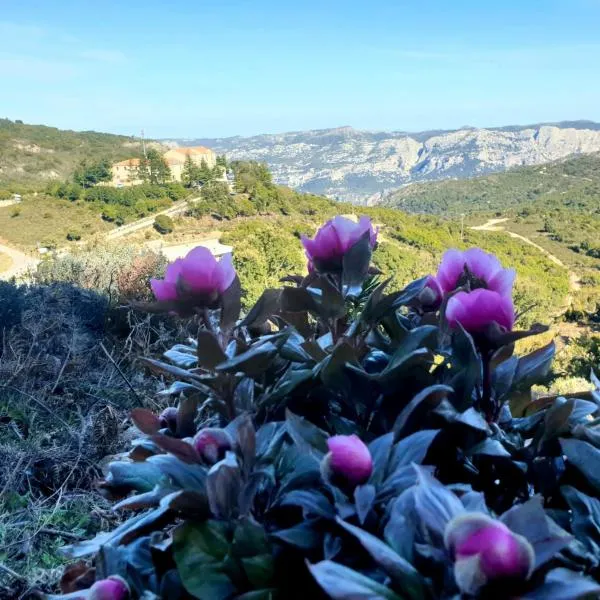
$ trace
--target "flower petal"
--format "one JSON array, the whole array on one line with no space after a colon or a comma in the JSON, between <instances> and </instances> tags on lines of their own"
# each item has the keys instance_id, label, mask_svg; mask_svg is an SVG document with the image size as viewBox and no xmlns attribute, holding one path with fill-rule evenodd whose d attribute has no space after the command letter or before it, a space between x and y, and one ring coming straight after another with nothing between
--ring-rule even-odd
<instances>
[{"instance_id":1,"label":"flower petal","mask_svg":"<svg viewBox=\"0 0 600 600\"><path fill-rule=\"evenodd\" d=\"M214 282L219 292L223 292L228 289L234 280L236 275L236 272L232 260L232 254L229 253L222 256L214 273Z\"/></svg>"}]
</instances>

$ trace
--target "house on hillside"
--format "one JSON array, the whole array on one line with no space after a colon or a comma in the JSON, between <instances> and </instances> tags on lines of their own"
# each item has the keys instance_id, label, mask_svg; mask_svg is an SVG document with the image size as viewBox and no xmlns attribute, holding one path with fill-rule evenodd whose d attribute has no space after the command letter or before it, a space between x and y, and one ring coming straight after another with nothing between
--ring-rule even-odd
<instances>
[{"instance_id":1,"label":"house on hillside","mask_svg":"<svg viewBox=\"0 0 600 600\"><path fill-rule=\"evenodd\" d=\"M136 185L143 183L139 176L138 170L140 163L140 158L131 158L116 163L111 167L112 175L111 184L116 187L120 187Z\"/></svg>"},{"instance_id":2,"label":"house on hillside","mask_svg":"<svg viewBox=\"0 0 600 600\"><path fill-rule=\"evenodd\" d=\"M170 149L163 155L169 166L174 181L181 181L184 166L187 156L190 156L193 162L200 166L203 160L211 170L216 164L216 155L214 151L202 146L196 146L194 147L178 147Z\"/></svg>"},{"instance_id":3,"label":"house on hillside","mask_svg":"<svg viewBox=\"0 0 600 600\"><path fill-rule=\"evenodd\" d=\"M199 166L204 161L209 168L214 168L216 164L216 153L211 149L201 146L193 147L180 147L172 148L166 152L163 156L170 169L173 181L181 182L185 163L187 156L190 156L193 162ZM137 185L143 183L139 176L140 158L132 158L115 163L112 167L112 176L111 185L118 187Z\"/></svg>"}]
</instances>

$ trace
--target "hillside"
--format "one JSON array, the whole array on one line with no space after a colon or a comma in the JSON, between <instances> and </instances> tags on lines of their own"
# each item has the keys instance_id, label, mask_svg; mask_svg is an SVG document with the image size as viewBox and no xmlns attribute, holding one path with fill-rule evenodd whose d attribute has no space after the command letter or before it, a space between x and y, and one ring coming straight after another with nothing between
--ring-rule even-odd
<instances>
[{"instance_id":1,"label":"hillside","mask_svg":"<svg viewBox=\"0 0 600 600\"><path fill-rule=\"evenodd\" d=\"M17 186L35 188L51 180L62 180L70 178L77 164L84 159L107 158L111 160L119 160L127 158L141 151L141 141L136 138L90 131L82 132L69 131L41 125L32 125L0 118L0 189Z\"/></svg>"},{"instance_id":2,"label":"hillside","mask_svg":"<svg viewBox=\"0 0 600 600\"><path fill-rule=\"evenodd\" d=\"M571 205L577 210L582 208L580 203L589 201L593 204L600 196L600 152L583 156L573 157L540 166L531 166L512 169L506 172L468 179L443 181L406 186L388 195L382 204L410 212L452 215L485 211L503 211L524 206L541 199L546 205L555 204Z\"/></svg>"},{"instance_id":3,"label":"hillside","mask_svg":"<svg viewBox=\"0 0 600 600\"><path fill-rule=\"evenodd\" d=\"M403 132L373 132L357 130L350 127L254 136L211 139L177 140L181 144L203 144L228 155L230 159L266 161L272 171L276 182L301 190L359 204L377 203L389 192L409 183L452 178L463 179L518 166L540 164L563 158L571 154L600 152L600 130L598 124L584 121L482 129L466 127L455 131Z\"/></svg>"}]
</instances>

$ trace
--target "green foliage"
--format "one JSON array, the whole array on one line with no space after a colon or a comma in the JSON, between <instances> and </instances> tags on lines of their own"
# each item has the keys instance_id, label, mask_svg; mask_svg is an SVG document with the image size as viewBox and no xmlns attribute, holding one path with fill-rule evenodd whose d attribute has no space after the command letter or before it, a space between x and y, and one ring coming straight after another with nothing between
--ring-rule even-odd
<instances>
[{"instance_id":1,"label":"green foliage","mask_svg":"<svg viewBox=\"0 0 600 600\"><path fill-rule=\"evenodd\" d=\"M77 231L69 231L66 236L66 239L70 241L77 241L81 239L81 233Z\"/></svg>"},{"instance_id":2,"label":"green foliage","mask_svg":"<svg viewBox=\"0 0 600 600\"><path fill-rule=\"evenodd\" d=\"M73 175L73 181L78 185L85 188L91 187L101 182L109 182L112 178L112 173L111 168L112 164L109 159L106 158L96 161L83 160L78 166Z\"/></svg>"},{"instance_id":3,"label":"green foliage","mask_svg":"<svg viewBox=\"0 0 600 600\"><path fill-rule=\"evenodd\" d=\"M172 219L167 215L158 215L154 221L154 228L160 233L164 235L170 233L174 230L174 224Z\"/></svg>"},{"instance_id":4,"label":"green foliage","mask_svg":"<svg viewBox=\"0 0 600 600\"><path fill-rule=\"evenodd\" d=\"M152 148L147 151L147 159L148 179L149 183L155 185L165 184L172 180L170 169L166 161L163 156L158 150ZM145 180L145 169L146 161L141 161L142 167L140 172L142 180Z\"/></svg>"},{"instance_id":5,"label":"green foliage","mask_svg":"<svg viewBox=\"0 0 600 600\"><path fill-rule=\"evenodd\" d=\"M6 119L0 119L0 153L3 171L0 190L7 190L12 193L26 193L43 189L48 179L71 179L83 160L88 164L96 163L104 159L109 163L130 158L141 153L141 142L131 137L93 132L79 132L63 130L39 125L30 125Z\"/></svg>"}]
</instances>

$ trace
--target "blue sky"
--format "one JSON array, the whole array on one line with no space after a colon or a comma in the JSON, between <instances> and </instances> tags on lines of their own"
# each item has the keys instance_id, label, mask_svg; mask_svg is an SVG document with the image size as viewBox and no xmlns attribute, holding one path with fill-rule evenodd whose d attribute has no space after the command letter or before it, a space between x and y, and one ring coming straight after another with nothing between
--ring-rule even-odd
<instances>
[{"instance_id":1,"label":"blue sky","mask_svg":"<svg viewBox=\"0 0 600 600\"><path fill-rule=\"evenodd\" d=\"M389 0L306 0L299 2L260 0L128 0L122 1L0 0L0 116L68 128L138 134L143 127L148 137L216 137L352 125L358 128L414 131L468 125L489 126L584 118L600 121L600 0L443 1Z\"/></svg>"}]
</instances>

